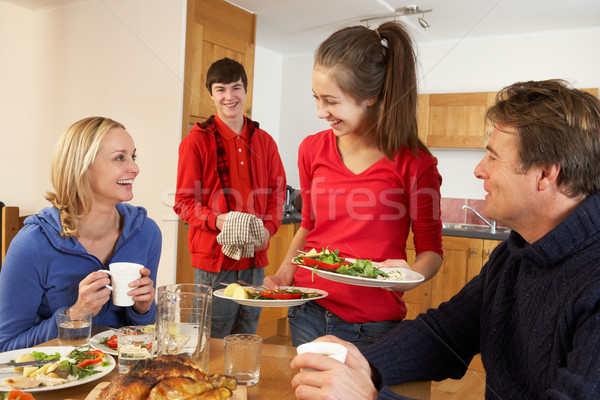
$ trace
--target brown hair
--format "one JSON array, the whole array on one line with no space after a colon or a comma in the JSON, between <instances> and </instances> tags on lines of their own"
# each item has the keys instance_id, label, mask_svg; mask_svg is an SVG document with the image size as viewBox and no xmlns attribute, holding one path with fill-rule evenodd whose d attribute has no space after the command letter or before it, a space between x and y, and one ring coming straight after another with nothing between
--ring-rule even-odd
<instances>
[{"instance_id":1,"label":"brown hair","mask_svg":"<svg viewBox=\"0 0 600 400\"><path fill-rule=\"evenodd\" d=\"M61 224L63 229L61 234L67 238L78 235L78 219L87 215L92 207L92 195L86 173L90 166L94 161L102 140L110 129L117 127L125 129L123 125L110 119L101 117L89 117L76 122L64 131L55 148L51 165L51 179L55 192L48 192L45 197L50 202L59 210Z\"/></svg>"},{"instance_id":2,"label":"brown hair","mask_svg":"<svg viewBox=\"0 0 600 400\"><path fill-rule=\"evenodd\" d=\"M507 125L517 130L520 144L519 154L521 171L526 171L532 166L549 166L555 164L560 164L558 183L564 194L570 197L586 197L600 191L600 101L589 93L572 88L563 80L554 80L519 82L502 89L497 95L496 104L487 111L487 118L495 125Z\"/></svg>"},{"instance_id":3,"label":"brown hair","mask_svg":"<svg viewBox=\"0 0 600 400\"><path fill-rule=\"evenodd\" d=\"M228 58L224 58L214 62L208 69L206 81L206 87L212 96L212 84L217 83L222 83L226 84L235 82L241 79L245 91L247 91L248 79L243 65L236 61Z\"/></svg>"},{"instance_id":4,"label":"brown hair","mask_svg":"<svg viewBox=\"0 0 600 400\"><path fill-rule=\"evenodd\" d=\"M391 160L402 146L407 146L415 155L420 148L429 153L426 147L418 138L417 116L417 100L416 59L410 37L403 26L398 22L385 22L374 30L361 26L356 26L344 28L334 33L320 45L315 54L315 67L324 67L330 69L330 75L341 90L359 102L371 99L377 99L371 110L375 123L373 132L378 148Z\"/></svg>"}]
</instances>

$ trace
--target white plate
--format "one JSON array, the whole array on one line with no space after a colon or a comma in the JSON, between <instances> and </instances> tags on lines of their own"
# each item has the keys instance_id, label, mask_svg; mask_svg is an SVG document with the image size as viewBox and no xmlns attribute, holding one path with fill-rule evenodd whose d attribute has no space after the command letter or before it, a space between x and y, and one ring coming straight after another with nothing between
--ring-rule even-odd
<instances>
[{"instance_id":1,"label":"white plate","mask_svg":"<svg viewBox=\"0 0 600 400\"><path fill-rule=\"evenodd\" d=\"M109 338L113 335L117 335L117 330L107 330L96 335L90 338L89 343L92 348L103 351L105 353L113 355L118 356L118 351L114 348L110 348L109 346L99 343L105 338Z\"/></svg>"},{"instance_id":2,"label":"white plate","mask_svg":"<svg viewBox=\"0 0 600 400\"><path fill-rule=\"evenodd\" d=\"M234 301L239 304L248 306L267 307L282 307L297 306L308 301L322 299L328 296L328 292L321 290L302 287L282 286L279 288L283 290L290 289L297 289L304 292L317 293L321 296L302 299L295 299L285 300L275 299L271 300L249 299L241 299L229 297L224 295L225 289L220 289L212 293L217 297Z\"/></svg>"},{"instance_id":3,"label":"white plate","mask_svg":"<svg viewBox=\"0 0 600 400\"><path fill-rule=\"evenodd\" d=\"M323 278L342 283L360 286L369 287L387 288L392 287L398 290L403 290L405 286L411 286L415 283L424 281L424 276L414 271L403 268L379 268L383 271L387 273L394 271L398 271L402 273L405 279L401 280L381 280L370 278L351 276L329 271L299 264L295 264L300 267L308 270ZM352 261L351 259L347 259L345 260Z\"/></svg>"},{"instance_id":4,"label":"white plate","mask_svg":"<svg viewBox=\"0 0 600 400\"><path fill-rule=\"evenodd\" d=\"M29 389L19 389L24 392L37 392L55 390L76 386L91 382L100 379L112 371L116 364L114 358L109 355L105 355L110 365L105 367L100 365L95 368L102 372L73 381L53 386L41 386ZM16 350L0 353L0 363L9 362L16 359L22 354L30 353L34 351L42 352L48 354L53 354L58 352L63 356L67 355L76 347L72 346L51 346L47 347L38 347ZM4 383L6 379L17 376L23 373L15 371L11 368L2 368L0 371L0 390L5 391L9 391L13 389Z\"/></svg>"}]
</instances>

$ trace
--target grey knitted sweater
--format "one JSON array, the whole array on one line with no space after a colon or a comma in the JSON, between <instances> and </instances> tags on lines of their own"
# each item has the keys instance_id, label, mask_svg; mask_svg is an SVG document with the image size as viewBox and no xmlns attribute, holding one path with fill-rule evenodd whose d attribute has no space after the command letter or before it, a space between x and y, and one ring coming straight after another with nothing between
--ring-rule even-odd
<instances>
[{"instance_id":1,"label":"grey knitted sweater","mask_svg":"<svg viewBox=\"0 0 600 400\"><path fill-rule=\"evenodd\" d=\"M449 301L411 321L404 321L395 329L363 353L383 378L379 399L404 399L391 391L388 386L410 381L456 379L463 376L473 356L480 352L486 373L486 399L600 399L600 194L591 196L553 230L531 245L515 232L496 249L480 273Z\"/></svg>"}]
</instances>

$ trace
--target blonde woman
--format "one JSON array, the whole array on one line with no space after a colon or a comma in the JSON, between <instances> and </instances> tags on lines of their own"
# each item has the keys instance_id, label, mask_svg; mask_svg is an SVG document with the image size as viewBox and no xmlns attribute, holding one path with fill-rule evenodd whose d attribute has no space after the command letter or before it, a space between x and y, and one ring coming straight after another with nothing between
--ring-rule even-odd
<instances>
[{"instance_id":1,"label":"blonde woman","mask_svg":"<svg viewBox=\"0 0 600 400\"><path fill-rule=\"evenodd\" d=\"M124 203L133 199L133 183L139 172L134 142L122 124L103 117L91 117L76 122L63 133L56 147L52 160L51 175L54 191L45 196L53 205L25 220L25 225L13 240L7 253L0 278L0 351L29 347L57 337L58 333L56 313L68 309L75 311L88 309L93 311L93 324L117 327L125 325L155 323L154 288L161 248L161 235L158 226L148 217L145 209ZM112 305L111 292L105 286L110 283L109 276L99 270L106 269L110 263L119 261L140 263L146 267L141 270L141 278L133 282L129 294L133 296L134 305L129 308Z\"/></svg>"}]
</instances>

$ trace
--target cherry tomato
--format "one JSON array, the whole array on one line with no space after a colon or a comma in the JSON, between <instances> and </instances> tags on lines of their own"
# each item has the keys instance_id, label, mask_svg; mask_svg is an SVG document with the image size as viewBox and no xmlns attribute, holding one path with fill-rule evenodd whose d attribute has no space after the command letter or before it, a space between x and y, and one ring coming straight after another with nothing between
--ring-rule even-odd
<instances>
[{"instance_id":1,"label":"cherry tomato","mask_svg":"<svg viewBox=\"0 0 600 400\"><path fill-rule=\"evenodd\" d=\"M118 346L118 344L117 335L113 335L107 340L106 344L107 342L108 347L113 348L117 348Z\"/></svg>"}]
</instances>

